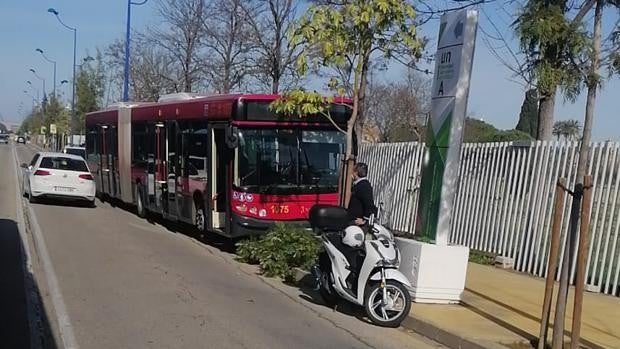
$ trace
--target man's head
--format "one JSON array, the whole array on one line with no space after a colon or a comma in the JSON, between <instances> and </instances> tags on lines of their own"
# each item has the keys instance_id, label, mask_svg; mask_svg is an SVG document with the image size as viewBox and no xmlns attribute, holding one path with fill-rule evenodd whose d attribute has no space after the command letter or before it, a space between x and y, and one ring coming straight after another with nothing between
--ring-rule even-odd
<instances>
[{"instance_id":1,"label":"man's head","mask_svg":"<svg viewBox=\"0 0 620 349\"><path fill-rule=\"evenodd\" d=\"M368 172L368 168L367 164L361 162L356 164L353 171L353 175L354 179L362 178L367 177Z\"/></svg>"}]
</instances>

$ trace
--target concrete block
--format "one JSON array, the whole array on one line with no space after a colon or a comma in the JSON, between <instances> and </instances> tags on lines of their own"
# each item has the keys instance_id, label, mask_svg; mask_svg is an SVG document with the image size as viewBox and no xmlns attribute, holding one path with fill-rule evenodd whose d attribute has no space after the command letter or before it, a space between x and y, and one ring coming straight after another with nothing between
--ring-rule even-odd
<instances>
[{"instance_id":1,"label":"concrete block","mask_svg":"<svg viewBox=\"0 0 620 349\"><path fill-rule=\"evenodd\" d=\"M464 246L446 246L424 243L409 239L397 238L396 243L401 253L400 271L408 278L412 285L410 292L414 302L447 304L460 302L465 285L468 262L469 248Z\"/></svg>"},{"instance_id":2,"label":"concrete block","mask_svg":"<svg viewBox=\"0 0 620 349\"><path fill-rule=\"evenodd\" d=\"M495 258L494 265L497 267L504 269L513 269L514 267L514 259L512 258L507 257L503 256L498 256Z\"/></svg>"}]
</instances>

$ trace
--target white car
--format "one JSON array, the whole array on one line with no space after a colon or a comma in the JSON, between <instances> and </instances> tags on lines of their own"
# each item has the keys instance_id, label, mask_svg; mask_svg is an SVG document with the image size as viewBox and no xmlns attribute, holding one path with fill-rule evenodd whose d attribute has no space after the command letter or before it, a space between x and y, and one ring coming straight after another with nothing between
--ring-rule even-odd
<instances>
[{"instance_id":1,"label":"white car","mask_svg":"<svg viewBox=\"0 0 620 349\"><path fill-rule=\"evenodd\" d=\"M80 156L70 154L58 153L38 152L33 158L30 164L21 164L24 169L23 184L24 195L28 195L30 203L35 202L40 198L85 200L93 207L95 203L95 182L84 159Z\"/></svg>"},{"instance_id":2,"label":"white car","mask_svg":"<svg viewBox=\"0 0 620 349\"><path fill-rule=\"evenodd\" d=\"M71 154L80 156L85 159L86 159L86 150L84 147L72 146L65 146L63 152L63 153L67 154Z\"/></svg>"}]
</instances>

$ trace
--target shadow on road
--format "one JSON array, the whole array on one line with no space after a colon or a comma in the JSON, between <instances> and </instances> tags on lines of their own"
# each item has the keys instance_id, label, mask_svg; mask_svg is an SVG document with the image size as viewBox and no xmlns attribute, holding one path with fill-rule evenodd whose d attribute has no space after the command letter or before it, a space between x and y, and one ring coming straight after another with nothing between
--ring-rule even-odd
<instances>
[{"instance_id":1,"label":"shadow on road","mask_svg":"<svg viewBox=\"0 0 620 349\"><path fill-rule=\"evenodd\" d=\"M363 308L355 305L342 299L339 300L335 307L332 307L326 304L319 292L315 290L315 281L314 277L310 275L306 275L302 279L298 281L297 286L302 293L299 298L305 301L331 309L345 315L354 317L361 321L372 324L366 317Z\"/></svg>"},{"instance_id":2,"label":"shadow on road","mask_svg":"<svg viewBox=\"0 0 620 349\"><path fill-rule=\"evenodd\" d=\"M154 225L156 224L162 226L171 233L182 234L202 243L217 248L223 252L234 254L236 250L235 244L239 239L233 239L214 233L209 232L204 234L197 231L195 227L186 223L180 222L176 222L162 218L160 214L149 213L145 219L149 223ZM122 209L137 216L136 207L116 199L108 198L105 200L113 207Z\"/></svg>"},{"instance_id":3,"label":"shadow on road","mask_svg":"<svg viewBox=\"0 0 620 349\"><path fill-rule=\"evenodd\" d=\"M96 208L90 204L92 203L86 201L80 200L64 200L44 198L39 198L34 205L59 206L79 208Z\"/></svg>"},{"instance_id":4,"label":"shadow on road","mask_svg":"<svg viewBox=\"0 0 620 349\"><path fill-rule=\"evenodd\" d=\"M22 243L16 222L8 219L0 219L0 337L2 341L1 348L37 348L56 349L57 345L54 340L47 314L40 302L41 298L39 288L32 274L22 268ZM32 318L35 320L29 325L27 301L30 301L34 313L39 315ZM33 295L26 295L25 279L33 283L29 288ZM35 335L31 344L31 332ZM24 272L28 274L24 279Z\"/></svg>"},{"instance_id":5,"label":"shadow on road","mask_svg":"<svg viewBox=\"0 0 620 349\"><path fill-rule=\"evenodd\" d=\"M182 234L191 238L199 242L216 248L225 253L235 254L236 250L235 244L241 239L233 239L214 233L210 233L202 234L189 224L167 220L156 214L150 214L146 217L146 221L153 225L157 224L163 227L171 233ZM372 324L367 318L363 308L350 303L341 299L337 305L333 308L327 306L318 292L314 290L313 276L307 275L295 285L290 286L298 287L301 293L300 298L305 301L328 308L348 316L354 316L359 320L367 323ZM119 200L109 198L105 201L114 207L119 208L137 215L135 206L122 202Z\"/></svg>"}]
</instances>

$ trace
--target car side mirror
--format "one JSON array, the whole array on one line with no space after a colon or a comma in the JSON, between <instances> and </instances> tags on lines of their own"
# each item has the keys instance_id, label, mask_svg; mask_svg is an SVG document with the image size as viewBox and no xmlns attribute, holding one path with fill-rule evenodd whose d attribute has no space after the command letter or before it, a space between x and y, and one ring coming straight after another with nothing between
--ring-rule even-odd
<instances>
[{"instance_id":1,"label":"car side mirror","mask_svg":"<svg viewBox=\"0 0 620 349\"><path fill-rule=\"evenodd\" d=\"M21 163L20 167L26 169L29 167L28 164L24 163Z\"/></svg>"}]
</instances>

